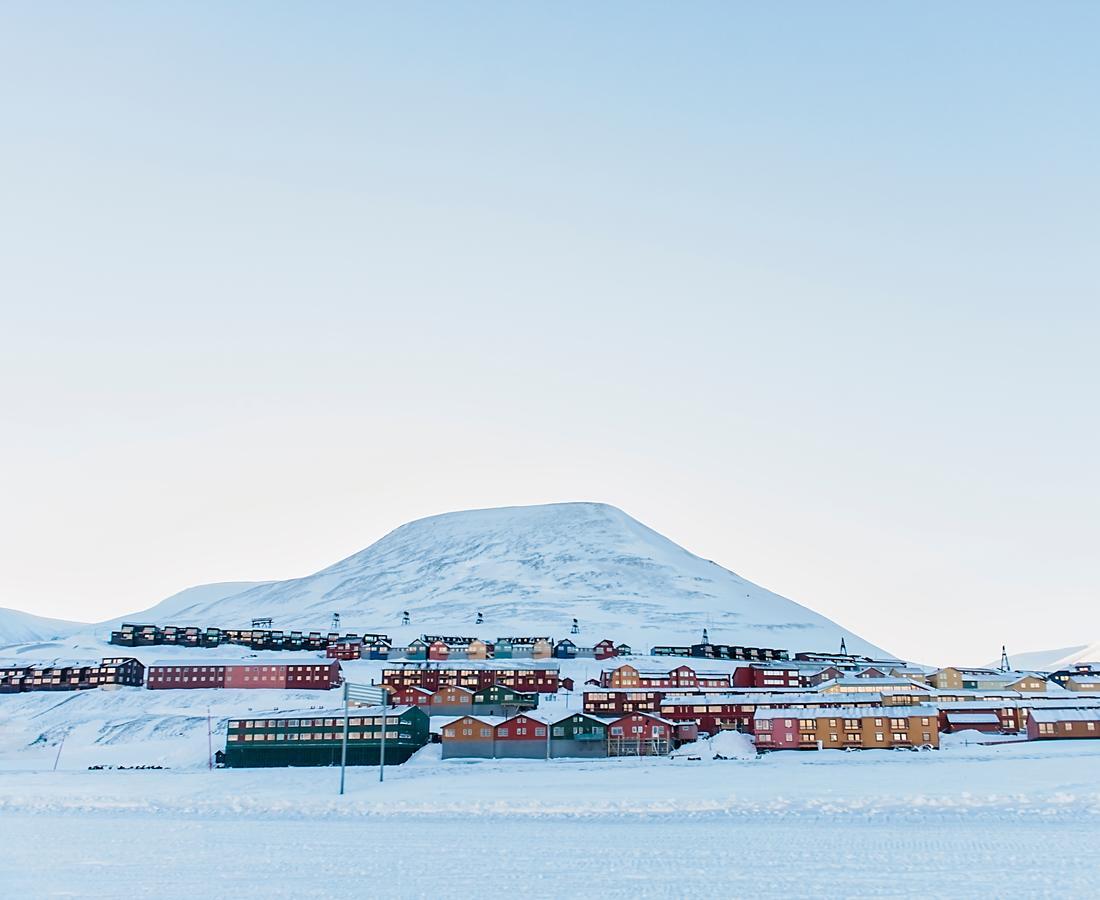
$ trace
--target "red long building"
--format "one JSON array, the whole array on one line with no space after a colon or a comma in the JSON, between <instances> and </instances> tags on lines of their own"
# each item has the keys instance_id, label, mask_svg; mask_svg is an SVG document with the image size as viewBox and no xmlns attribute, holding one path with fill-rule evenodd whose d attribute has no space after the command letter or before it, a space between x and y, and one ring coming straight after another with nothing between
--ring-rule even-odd
<instances>
[{"instance_id":1,"label":"red long building","mask_svg":"<svg viewBox=\"0 0 1100 900\"><path fill-rule=\"evenodd\" d=\"M205 660L197 661L163 660L155 662L148 668L147 688L155 689L243 688L248 689L272 688L285 689L328 690L341 684L340 663L335 660L314 660L299 662L253 658L241 660Z\"/></svg>"}]
</instances>

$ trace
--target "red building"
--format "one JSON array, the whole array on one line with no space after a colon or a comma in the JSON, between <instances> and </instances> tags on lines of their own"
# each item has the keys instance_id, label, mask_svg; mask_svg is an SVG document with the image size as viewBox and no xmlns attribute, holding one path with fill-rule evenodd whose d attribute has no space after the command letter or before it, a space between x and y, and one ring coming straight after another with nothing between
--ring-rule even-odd
<instances>
[{"instance_id":1,"label":"red building","mask_svg":"<svg viewBox=\"0 0 1100 900\"><path fill-rule=\"evenodd\" d=\"M599 686L607 688L636 688L647 689L670 688L731 688L731 679L729 673L719 672L698 672L685 664L666 672L641 671L631 664L623 664L615 669L602 671L599 680Z\"/></svg>"},{"instance_id":2,"label":"red building","mask_svg":"<svg viewBox=\"0 0 1100 900\"><path fill-rule=\"evenodd\" d=\"M747 666L741 666L736 669L733 676L733 685L737 687L760 688L797 688L802 686L801 674L798 669L772 665L760 664L754 664Z\"/></svg>"},{"instance_id":3,"label":"red building","mask_svg":"<svg viewBox=\"0 0 1100 900\"><path fill-rule=\"evenodd\" d=\"M644 713L632 713L611 722L608 728L608 747L610 756L631 755L666 755L672 750L677 739L677 723L652 714ZM697 734L697 729L693 723L682 723L683 740L693 740Z\"/></svg>"},{"instance_id":4,"label":"red building","mask_svg":"<svg viewBox=\"0 0 1100 900\"><path fill-rule=\"evenodd\" d=\"M663 691L650 691L615 689L609 689L602 691L588 691L584 692L583 711L587 714L607 718L618 718L630 712L657 712L664 695Z\"/></svg>"},{"instance_id":5,"label":"red building","mask_svg":"<svg viewBox=\"0 0 1100 900\"><path fill-rule=\"evenodd\" d=\"M342 660L357 660L362 658L364 644L362 638L343 638L332 641L328 641L326 649L326 658Z\"/></svg>"},{"instance_id":6,"label":"red building","mask_svg":"<svg viewBox=\"0 0 1100 900\"><path fill-rule=\"evenodd\" d=\"M495 728L495 753L497 758L549 758L549 748L548 723L537 715L528 712L515 715L497 724Z\"/></svg>"},{"instance_id":7,"label":"red building","mask_svg":"<svg viewBox=\"0 0 1100 900\"><path fill-rule=\"evenodd\" d=\"M426 710L430 707L430 703L433 692L426 688L415 686L408 686L396 687L386 686L389 693L389 701L390 705L415 706Z\"/></svg>"},{"instance_id":8,"label":"red building","mask_svg":"<svg viewBox=\"0 0 1100 900\"><path fill-rule=\"evenodd\" d=\"M1031 710L1027 723L1027 734L1029 740L1100 738L1100 708L1074 708L1052 709L1035 708Z\"/></svg>"},{"instance_id":9,"label":"red building","mask_svg":"<svg viewBox=\"0 0 1100 900\"><path fill-rule=\"evenodd\" d=\"M444 661L448 659L450 655L450 648L447 643L440 639L436 639L429 644L427 650L427 659L435 661Z\"/></svg>"},{"instance_id":10,"label":"red building","mask_svg":"<svg viewBox=\"0 0 1100 900\"><path fill-rule=\"evenodd\" d=\"M272 659L218 660L185 661L177 660L165 660L154 662L149 668L148 689L238 688L251 689L263 688L325 690L338 686L341 681L339 661L312 660L307 662L288 662L277 658Z\"/></svg>"}]
</instances>

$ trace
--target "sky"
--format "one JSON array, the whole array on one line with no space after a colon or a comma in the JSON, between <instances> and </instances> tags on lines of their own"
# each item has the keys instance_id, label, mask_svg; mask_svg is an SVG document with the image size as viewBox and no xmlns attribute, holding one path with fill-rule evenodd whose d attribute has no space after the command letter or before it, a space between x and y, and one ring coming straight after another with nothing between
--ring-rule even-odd
<instances>
[{"instance_id":1,"label":"sky","mask_svg":"<svg viewBox=\"0 0 1100 900\"><path fill-rule=\"evenodd\" d=\"M126 614L196 583L303 576L360 549L408 520L456 509L574 500L608 501L684 545L910 659L982 663L1000 654L1100 640L1099 208L1100 6L1092 2L858 3L56 3L41 0L0 4L0 606L88 622Z\"/></svg>"}]
</instances>

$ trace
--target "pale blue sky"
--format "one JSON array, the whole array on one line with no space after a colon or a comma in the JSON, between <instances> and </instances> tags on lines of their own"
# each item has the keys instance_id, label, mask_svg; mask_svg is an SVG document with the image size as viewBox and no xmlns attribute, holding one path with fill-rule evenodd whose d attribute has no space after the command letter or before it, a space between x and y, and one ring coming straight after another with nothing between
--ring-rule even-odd
<instances>
[{"instance_id":1,"label":"pale blue sky","mask_svg":"<svg viewBox=\"0 0 1100 900\"><path fill-rule=\"evenodd\" d=\"M359 548L408 519L459 508L577 499L610 501L681 543L911 658L973 662L1020 650L1100 639L1098 425L1100 5L1082 3L586 4L26 3L0 6L0 403L3 409L0 604L61 617L98 619L140 608L195 582L303 575Z\"/></svg>"}]
</instances>

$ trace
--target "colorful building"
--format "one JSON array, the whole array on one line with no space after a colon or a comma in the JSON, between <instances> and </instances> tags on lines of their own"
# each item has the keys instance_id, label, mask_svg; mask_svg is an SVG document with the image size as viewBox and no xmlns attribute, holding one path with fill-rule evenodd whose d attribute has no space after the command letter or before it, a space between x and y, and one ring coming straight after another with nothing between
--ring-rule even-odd
<instances>
[{"instance_id":1,"label":"colorful building","mask_svg":"<svg viewBox=\"0 0 1100 900\"><path fill-rule=\"evenodd\" d=\"M299 714L275 713L259 714L229 720L224 765L231 767L333 766L341 763L345 723L343 710L335 711L304 711ZM428 716L416 707L400 706L396 707L365 707L351 710L347 719L347 765L378 765L381 759L383 727L385 731L385 764L391 765L401 764L429 741Z\"/></svg>"}]
</instances>

